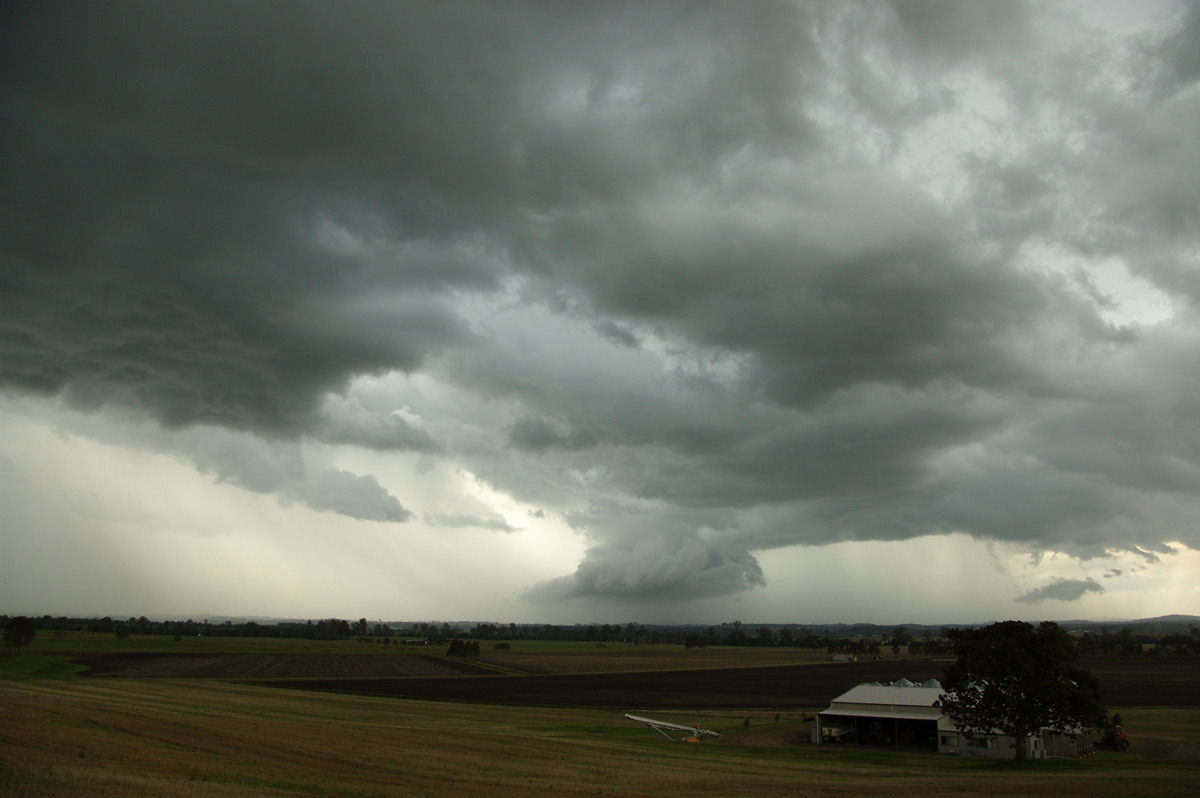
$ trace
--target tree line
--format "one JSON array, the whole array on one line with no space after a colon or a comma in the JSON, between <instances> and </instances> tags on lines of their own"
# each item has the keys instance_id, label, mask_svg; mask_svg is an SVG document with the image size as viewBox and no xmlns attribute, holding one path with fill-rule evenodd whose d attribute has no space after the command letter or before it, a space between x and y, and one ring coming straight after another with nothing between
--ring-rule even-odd
<instances>
[{"instance_id":1,"label":"tree line","mask_svg":"<svg viewBox=\"0 0 1200 798\"><path fill-rule=\"evenodd\" d=\"M254 621L152 620L144 616L124 619L55 617L47 615L25 620L35 629L113 634L122 637L136 635L293 638L323 640L357 639L398 643L404 641L439 645L454 639L493 641L502 640L514 641L525 640L609 643L632 643L636 645L677 644L689 647L726 646L788 647L859 654L878 653L881 644L909 644L912 639L901 627L894 634L870 638L833 636L828 628L761 625L750 629L738 621L712 626L659 626L640 624L575 624L571 625L498 623L461 624L418 622L404 624L346 620L337 618L269 623ZM0 615L0 624L8 625L9 617ZM935 646L934 638L929 638L929 646Z\"/></svg>"},{"instance_id":2,"label":"tree line","mask_svg":"<svg viewBox=\"0 0 1200 798\"><path fill-rule=\"evenodd\" d=\"M1141 655L1149 652L1170 653L1179 655L1200 654L1200 629L1190 623L1186 632L1174 632L1163 634L1138 633L1128 627L1113 632L1104 627L1097 631L1089 631L1082 634L1076 641L1082 655L1108 655L1131 656Z\"/></svg>"},{"instance_id":3,"label":"tree line","mask_svg":"<svg viewBox=\"0 0 1200 798\"><path fill-rule=\"evenodd\" d=\"M144 616L124 619L0 615L0 626L6 630L6 646L12 651L26 643L16 644L38 630L95 632L125 637L132 635L162 635L174 637L256 637L370 641L387 644L414 643L441 645L455 639L489 641L551 640L597 643L676 644L692 648L714 646L777 647L802 649L860 656L878 656L885 649L918 655L935 656L949 653L951 634L960 627L926 628L914 635L902 625L878 634L838 635L828 627L791 625L746 625L737 620L717 625L575 624L571 625L425 622L389 623L333 618L299 621L260 622L256 621L152 620ZM1184 630L1152 633L1124 627L1112 632L1106 626L1074 635L1081 655L1133 656L1151 654L1200 655L1200 629L1189 623Z\"/></svg>"}]
</instances>

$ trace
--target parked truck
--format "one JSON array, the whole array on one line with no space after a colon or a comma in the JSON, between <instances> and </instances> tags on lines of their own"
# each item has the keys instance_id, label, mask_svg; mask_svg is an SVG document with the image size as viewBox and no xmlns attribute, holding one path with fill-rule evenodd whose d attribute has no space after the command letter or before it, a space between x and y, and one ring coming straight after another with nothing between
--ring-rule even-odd
<instances>
[{"instance_id":1,"label":"parked truck","mask_svg":"<svg viewBox=\"0 0 1200 798\"><path fill-rule=\"evenodd\" d=\"M852 722L833 725L821 725L821 743L839 743L854 742L855 738L854 726Z\"/></svg>"}]
</instances>

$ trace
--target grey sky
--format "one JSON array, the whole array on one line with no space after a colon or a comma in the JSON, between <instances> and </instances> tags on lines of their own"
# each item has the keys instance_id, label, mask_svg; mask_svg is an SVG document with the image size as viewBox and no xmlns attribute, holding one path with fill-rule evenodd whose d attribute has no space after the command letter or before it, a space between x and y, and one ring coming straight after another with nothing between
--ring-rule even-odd
<instances>
[{"instance_id":1,"label":"grey sky","mask_svg":"<svg viewBox=\"0 0 1200 798\"><path fill-rule=\"evenodd\" d=\"M1200 546L1200 138L1200 4L897 2L8 3L0 30L0 395L7 420L0 443L11 534L34 569L50 569L40 508L54 496L94 490L47 482L57 460L99 445L114 475L151 456L186 465L177 485L120 482L100 503L231 489L276 502L232 509L203 555L270 540L302 511L332 521L284 544L315 553L289 576L300 583L347 534L382 539L432 574L469 562L511 573L455 610L488 617L502 593L525 618L565 610L676 619L784 588L794 552L878 562L893 543L967 546L966 572L1008 574L995 593L1022 605L1105 600L1149 577L1177 586ZM170 546L170 512L124 526L121 546ZM55 522L69 542L112 540L113 527L84 513ZM406 597L384 589L355 595L355 614L403 616ZM137 593L84 582L70 600L81 610L88 602L135 604ZM824 582L883 597L886 587L848 567L822 570ZM246 595L241 612L290 613L283 576L272 594ZM0 600L39 613L42 593L20 580ZM1163 587L1164 612L1200 610L1195 591ZM58 433L40 465L29 458L30 425ZM188 600L216 605L224 587L195 585ZM781 593L755 610L802 616ZM140 597L168 608L182 603L161 587ZM399 567L377 552L361 556L380 573ZM126 584L152 579L128 561ZM1119 615L1118 601L1079 606ZM986 618L984 600L961 611Z\"/></svg>"}]
</instances>

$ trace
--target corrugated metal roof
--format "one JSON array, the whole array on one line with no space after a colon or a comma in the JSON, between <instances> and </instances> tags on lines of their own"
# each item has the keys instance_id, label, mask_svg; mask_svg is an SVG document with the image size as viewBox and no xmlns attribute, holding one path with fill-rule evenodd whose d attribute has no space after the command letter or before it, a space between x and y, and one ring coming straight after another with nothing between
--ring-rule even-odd
<instances>
[{"instance_id":1,"label":"corrugated metal roof","mask_svg":"<svg viewBox=\"0 0 1200 798\"><path fill-rule=\"evenodd\" d=\"M833 704L878 704L895 706L930 707L945 691L940 687L903 687L899 686L862 684L855 687L833 700Z\"/></svg>"},{"instance_id":2,"label":"corrugated metal roof","mask_svg":"<svg viewBox=\"0 0 1200 798\"><path fill-rule=\"evenodd\" d=\"M840 711L835 708L828 709L817 714L824 720L835 717L845 717L849 718L858 717L937 721L944 716L933 710L922 712L914 708L899 707L896 711L847 709Z\"/></svg>"}]
</instances>

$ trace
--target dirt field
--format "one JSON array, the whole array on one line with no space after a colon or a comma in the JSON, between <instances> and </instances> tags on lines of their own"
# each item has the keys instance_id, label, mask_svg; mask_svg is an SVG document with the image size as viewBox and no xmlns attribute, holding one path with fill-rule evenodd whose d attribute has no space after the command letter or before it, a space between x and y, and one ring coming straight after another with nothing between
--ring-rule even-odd
<instances>
[{"instance_id":1,"label":"dirt field","mask_svg":"<svg viewBox=\"0 0 1200 798\"><path fill-rule=\"evenodd\" d=\"M273 653L239 654L108 653L81 655L75 660L90 667L85 675L148 678L362 678L385 677L401 678L425 676L519 674L568 674L749 667L828 662L829 654L789 649L704 649L686 650L673 647L645 647L637 650L593 648L565 652L535 653L486 651L476 665L408 651L388 654Z\"/></svg>"},{"instance_id":2,"label":"dirt field","mask_svg":"<svg viewBox=\"0 0 1200 798\"><path fill-rule=\"evenodd\" d=\"M750 667L826 663L830 661L829 653L781 648L776 649L742 648L685 649L647 646L634 650L582 649L570 652L538 653L485 651L479 662L508 671L532 674L556 674Z\"/></svg>"},{"instance_id":3,"label":"dirt field","mask_svg":"<svg viewBox=\"0 0 1200 798\"><path fill-rule=\"evenodd\" d=\"M450 679L322 680L280 682L292 687L397 696L548 706L736 708L809 708L826 706L831 698L860 683L868 681L890 682L903 677L917 682L942 676L943 663L915 661L831 663L753 668L718 668L698 670L508 676ZM1107 703L1112 706L1200 706L1200 681L1196 677L1195 663L1184 660L1146 661L1137 669L1097 661L1091 668L1105 687Z\"/></svg>"},{"instance_id":4,"label":"dirt field","mask_svg":"<svg viewBox=\"0 0 1200 798\"><path fill-rule=\"evenodd\" d=\"M822 708L833 697L864 681L888 682L903 677L917 682L941 676L946 662L927 660L892 660L834 663L805 652L753 650L647 650L643 651L586 651L566 653L489 653L476 665L419 654L271 654L203 655L110 654L89 657L90 675L114 677L169 677L273 680L265 684L316 690L444 700L547 706L638 708ZM1175 658L1093 659L1080 663L1100 679L1109 706L1200 706L1200 682L1195 659ZM486 666L501 666L511 675L500 675Z\"/></svg>"}]
</instances>

